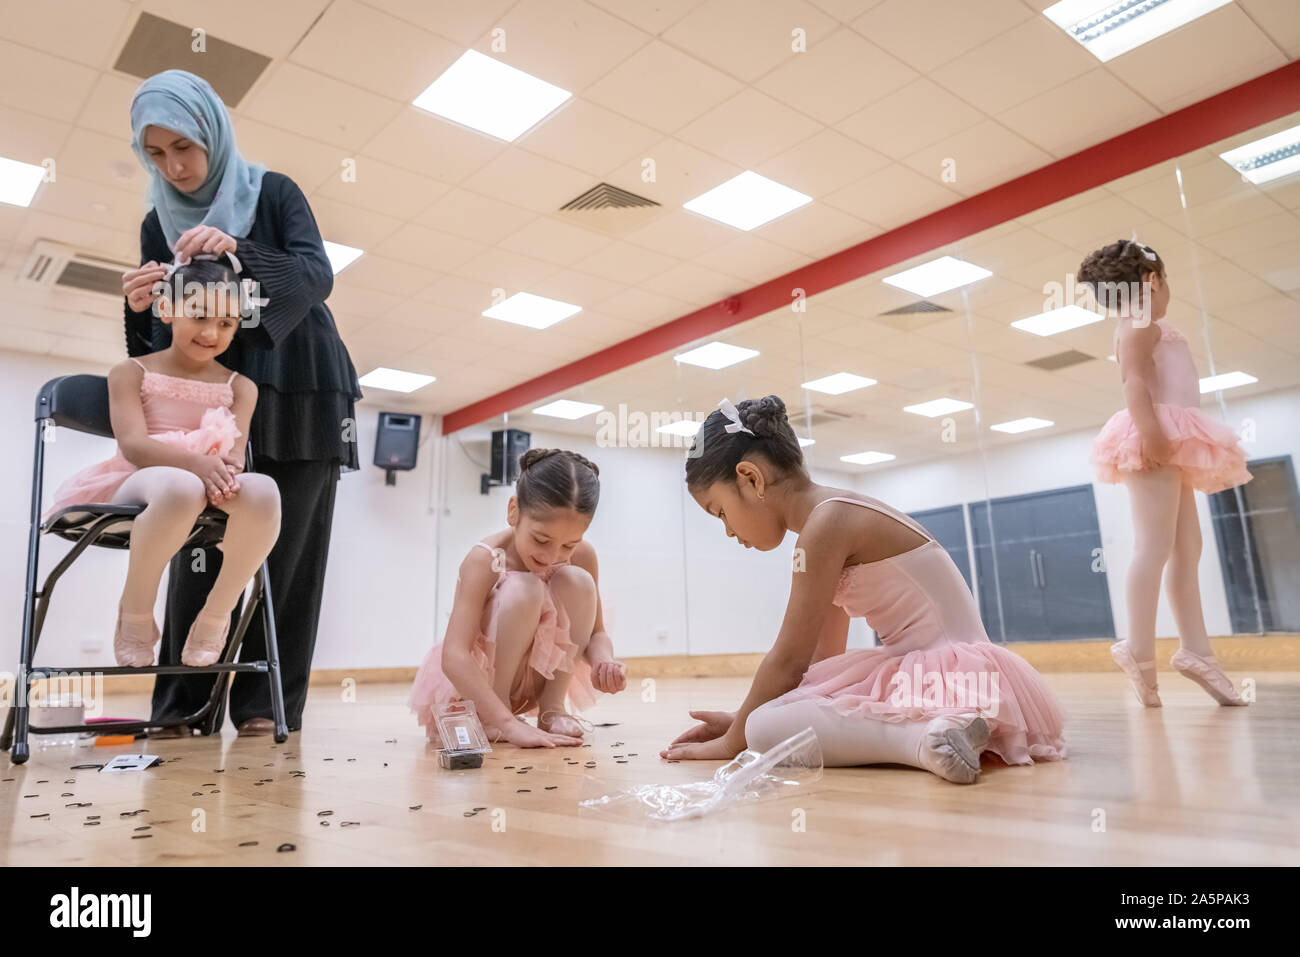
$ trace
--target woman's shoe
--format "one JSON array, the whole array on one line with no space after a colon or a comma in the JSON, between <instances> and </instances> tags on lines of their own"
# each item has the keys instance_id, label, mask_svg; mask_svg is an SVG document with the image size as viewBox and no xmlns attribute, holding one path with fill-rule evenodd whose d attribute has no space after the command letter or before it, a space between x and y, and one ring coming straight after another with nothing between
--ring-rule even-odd
<instances>
[{"instance_id":1,"label":"woman's shoe","mask_svg":"<svg viewBox=\"0 0 1300 957\"><path fill-rule=\"evenodd\" d=\"M1240 695L1230 679L1226 675L1218 661L1213 656L1204 657L1180 648L1171 658L1171 666L1185 676L1197 683L1221 705L1228 706L1245 706L1249 704Z\"/></svg>"},{"instance_id":2,"label":"woman's shoe","mask_svg":"<svg viewBox=\"0 0 1300 957\"><path fill-rule=\"evenodd\" d=\"M200 613L192 624L181 654L181 663L187 666L202 667L212 665L218 661L225 647L230 624L230 615L212 616Z\"/></svg>"},{"instance_id":3,"label":"woman's shoe","mask_svg":"<svg viewBox=\"0 0 1300 957\"><path fill-rule=\"evenodd\" d=\"M263 717L252 717L238 724L237 729L238 736L261 736L272 734L274 730L274 722L270 719Z\"/></svg>"},{"instance_id":4,"label":"woman's shoe","mask_svg":"<svg viewBox=\"0 0 1300 957\"><path fill-rule=\"evenodd\" d=\"M1157 691L1156 664L1154 660L1140 664L1133 655L1127 640L1113 642L1110 648L1111 657L1129 679L1132 687L1143 707L1154 708L1163 706Z\"/></svg>"},{"instance_id":5,"label":"woman's shoe","mask_svg":"<svg viewBox=\"0 0 1300 957\"><path fill-rule=\"evenodd\" d=\"M990 740L990 730L985 719L977 715L954 715L931 719L921 742L919 757L923 766L937 775L953 783L966 784L974 783L980 772L980 755Z\"/></svg>"},{"instance_id":6,"label":"woman's shoe","mask_svg":"<svg viewBox=\"0 0 1300 957\"><path fill-rule=\"evenodd\" d=\"M130 614L123 613L119 604L119 611L113 642L115 659L119 665L130 667L144 667L154 664L154 647L162 638L152 613Z\"/></svg>"}]
</instances>

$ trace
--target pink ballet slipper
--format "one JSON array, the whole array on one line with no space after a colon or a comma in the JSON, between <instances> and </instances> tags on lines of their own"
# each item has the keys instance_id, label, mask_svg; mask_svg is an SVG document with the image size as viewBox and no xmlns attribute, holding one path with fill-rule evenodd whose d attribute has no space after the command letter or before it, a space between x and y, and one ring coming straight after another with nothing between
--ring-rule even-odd
<instances>
[{"instance_id":1,"label":"pink ballet slipper","mask_svg":"<svg viewBox=\"0 0 1300 957\"><path fill-rule=\"evenodd\" d=\"M923 767L952 783L967 784L974 783L980 772L980 755L990 740L990 730L987 722L980 715L944 715L930 720L920 746L919 757Z\"/></svg>"},{"instance_id":2,"label":"pink ballet slipper","mask_svg":"<svg viewBox=\"0 0 1300 957\"><path fill-rule=\"evenodd\" d=\"M1222 706L1245 706L1249 703L1242 699L1232 682L1226 675L1218 661L1213 656L1204 657L1180 648L1173 654L1170 664L1179 672L1199 685Z\"/></svg>"},{"instance_id":3,"label":"pink ballet slipper","mask_svg":"<svg viewBox=\"0 0 1300 957\"><path fill-rule=\"evenodd\" d=\"M113 642L115 659L119 665L131 667L144 667L154 664L154 647L160 640L161 636L152 613L129 614L123 613L120 606Z\"/></svg>"},{"instance_id":4,"label":"pink ballet slipper","mask_svg":"<svg viewBox=\"0 0 1300 957\"><path fill-rule=\"evenodd\" d=\"M1154 659L1146 663L1139 663L1133 655L1127 640L1113 642L1110 648L1111 657L1129 679L1134 691L1143 707L1154 708L1163 706L1157 691L1156 665Z\"/></svg>"},{"instance_id":5,"label":"pink ballet slipper","mask_svg":"<svg viewBox=\"0 0 1300 957\"><path fill-rule=\"evenodd\" d=\"M589 724L574 716L560 710L547 710L538 715L538 729L549 733L580 738L584 736L585 731L592 729Z\"/></svg>"},{"instance_id":6,"label":"pink ballet slipper","mask_svg":"<svg viewBox=\"0 0 1300 957\"><path fill-rule=\"evenodd\" d=\"M182 663L187 666L204 667L215 663L220 657L225 647L230 623L229 615L213 616L200 613L191 626L181 656Z\"/></svg>"}]
</instances>

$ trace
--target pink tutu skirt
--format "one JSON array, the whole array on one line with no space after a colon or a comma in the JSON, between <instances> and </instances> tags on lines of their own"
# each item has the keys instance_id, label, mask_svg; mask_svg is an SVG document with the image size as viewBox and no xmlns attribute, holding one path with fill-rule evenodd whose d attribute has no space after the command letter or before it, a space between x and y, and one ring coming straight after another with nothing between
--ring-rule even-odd
<instances>
[{"instance_id":1,"label":"pink tutu skirt","mask_svg":"<svg viewBox=\"0 0 1300 957\"><path fill-rule=\"evenodd\" d=\"M986 639L967 643L942 643L900 654L887 646L855 650L816 663L808 669L800 686L778 699L782 703L809 699L829 701L837 713L890 722L912 722L952 714L979 712L988 722L991 733L988 749L1008 764L1021 765L1065 759L1067 751L1063 738L1065 715L1057 699L1030 664L1011 651Z\"/></svg>"},{"instance_id":2,"label":"pink tutu skirt","mask_svg":"<svg viewBox=\"0 0 1300 957\"><path fill-rule=\"evenodd\" d=\"M596 692L592 683L590 666L570 637L570 623L565 607L555 600L549 585L545 583L541 615L531 644L511 685L509 706L514 715L535 715L538 710L538 699L546 681L554 679L558 671L571 674L566 693L573 714L595 705ZM442 708L461 697L442 669L442 642L430 650L417 673L408 704L431 741L440 741L434 718ZM492 684L495 675L496 639L499 613L511 595L512 585L533 573L506 569L502 572L489 597L480 627L471 646L471 657Z\"/></svg>"},{"instance_id":3,"label":"pink tutu skirt","mask_svg":"<svg viewBox=\"0 0 1300 957\"><path fill-rule=\"evenodd\" d=\"M1173 447L1173 454L1167 464L1181 468L1187 482L1197 489L1210 494L1244 484L1253 478L1246 466L1246 455L1232 429L1195 408L1169 404L1155 404L1154 409L1161 429ZM1093 441L1091 461L1098 480L1107 483L1122 483L1125 474L1143 470L1141 455L1141 437L1127 410L1114 413Z\"/></svg>"},{"instance_id":4,"label":"pink tutu skirt","mask_svg":"<svg viewBox=\"0 0 1300 957\"><path fill-rule=\"evenodd\" d=\"M64 481L55 492L53 502L45 514L46 519L59 510L70 505L110 503L122 484L139 469L129 462L119 450L111 459L86 468ZM180 447L193 452L220 455L229 454L240 433L234 416L228 408L217 406L204 411L198 428L190 431L176 430L149 435L151 439Z\"/></svg>"}]
</instances>

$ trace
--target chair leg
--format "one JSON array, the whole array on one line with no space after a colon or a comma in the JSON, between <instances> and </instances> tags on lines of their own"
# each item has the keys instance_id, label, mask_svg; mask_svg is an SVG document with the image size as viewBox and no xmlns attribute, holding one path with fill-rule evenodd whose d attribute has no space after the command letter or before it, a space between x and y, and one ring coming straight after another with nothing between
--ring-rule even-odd
<instances>
[{"instance_id":1,"label":"chair leg","mask_svg":"<svg viewBox=\"0 0 1300 957\"><path fill-rule=\"evenodd\" d=\"M277 639L268 571L265 561L257 573L260 586L261 612L263 619L274 726L274 739L278 744L287 740L288 732Z\"/></svg>"}]
</instances>

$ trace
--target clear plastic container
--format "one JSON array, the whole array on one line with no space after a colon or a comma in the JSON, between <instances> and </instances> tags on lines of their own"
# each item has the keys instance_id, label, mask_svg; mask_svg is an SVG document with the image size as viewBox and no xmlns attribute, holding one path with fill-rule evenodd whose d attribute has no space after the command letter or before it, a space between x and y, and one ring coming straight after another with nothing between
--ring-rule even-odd
<instances>
[{"instance_id":1,"label":"clear plastic container","mask_svg":"<svg viewBox=\"0 0 1300 957\"><path fill-rule=\"evenodd\" d=\"M64 692L43 699L30 710L30 721L33 728L64 726L83 723L85 719L85 708L80 694L73 692ZM80 741L84 732L72 732L57 734L33 734L30 739L37 747L45 749L76 746Z\"/></svg>"},{"instance_id":2,"label":"clear plastic container","mask_svg":"<svg viewBox=\"0 0 1300 957\"><path fill-rule=\"evenodd\" d=\"M452 770L479 768L483 762L483 755L492 750L486 734L477 716L475 703L471 701L458 701L450 704L436 715L436 722L443 747L439 752L440 766Z\"/></svg>"}]
</instances>

